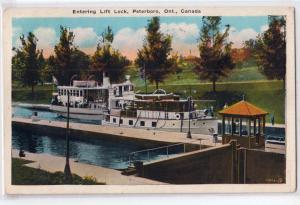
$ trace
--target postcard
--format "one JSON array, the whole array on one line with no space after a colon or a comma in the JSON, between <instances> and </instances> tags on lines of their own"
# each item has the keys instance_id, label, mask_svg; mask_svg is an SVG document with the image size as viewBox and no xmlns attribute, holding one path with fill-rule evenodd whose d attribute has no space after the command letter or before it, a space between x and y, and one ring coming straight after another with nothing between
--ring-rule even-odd
<instances>
[{"instance_id":1,"label":"postcard","mask_svg":"<svg viewBox=\"0 0 300 205\"><path fill-rule=\"evenodd\" d=\"M35 8L5 8L4 13L3 37L4 65L4 148L5 188L6 194L92 194L115 193L227 193L250 192L292 192L296 190L295 74L294 11L293 7L248 7L154 6L140 5L136 3L126 5L85 7Z\"/></svg>"}]
</instances>

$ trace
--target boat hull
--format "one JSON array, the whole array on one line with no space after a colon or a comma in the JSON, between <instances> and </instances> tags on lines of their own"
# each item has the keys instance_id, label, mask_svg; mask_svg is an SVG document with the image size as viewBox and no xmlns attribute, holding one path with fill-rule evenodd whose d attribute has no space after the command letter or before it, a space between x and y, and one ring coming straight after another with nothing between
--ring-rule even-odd
<instances>
[{"instance_id":1,"label":"boat hull","mask_svg":"<svg viewBox=\"0 0 300 205\"><path fill-rule=\"evenodd\" d=\"M71 108L70 106L70 110L69 117L73 119L85 120L100 121L104 120L105 118L106 112L102 110L91 109L87 108ZM58 114L58 115L66 118L67 116L67 108L68 107L51 105L50 108L50 110Z\"/></svg>"},{"instance_id":2,"label":"boat hull","mask_svg":"<svg viewBox=\"0 0 300 205\"><path fill-rule=\"evenodd\" d=\"M141 118L137 120L136 118L121 118L121 124L120 122L120 118L116 116L111 116L109 120L110 121L103 121L102 125L103 124L115 126L129 127L134 128L139 128L156 130L160 130L174 132L188 132L189 128L189 120L168 120L162 119L158 120L154 119ZM191 119L190 122L190 129L191 133L200 134L211 135L217 133L218 129L218 123L217 119L213 118L209 119Z\"/></svg>"}]
</instances>

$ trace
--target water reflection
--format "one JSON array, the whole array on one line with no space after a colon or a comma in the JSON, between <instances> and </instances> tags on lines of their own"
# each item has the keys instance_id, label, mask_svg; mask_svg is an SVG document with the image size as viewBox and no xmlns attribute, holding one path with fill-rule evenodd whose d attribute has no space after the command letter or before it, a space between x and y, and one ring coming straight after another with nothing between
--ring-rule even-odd
<instances>
[{"instance_id":1,"label":"water reflection","mask_svg":"<svg viewBox=\"0 0 300 205\"><path fill-rule=\"evenodd\" d=\"M145 145L140 143L126 141L122 140L94 139L74 139L74 136L71 136L70 145L70 154L71 158L74 158L80 162L97 165L110 168L116 169L120 169L128 167L128 154L134 151L141 150L149 148L149 145ZM65 149L66 147L64 138L53 136L50 137L45 135L37 135L33 133L13 129L12 146L16 149L22 149L29 152L34 153L47 153L52 155L61 156L65 156ZM161 146L161 143L156 145L151 145L151 148ZM160 157L156 155L153 159Z\"/></svg>"}]
</instances>

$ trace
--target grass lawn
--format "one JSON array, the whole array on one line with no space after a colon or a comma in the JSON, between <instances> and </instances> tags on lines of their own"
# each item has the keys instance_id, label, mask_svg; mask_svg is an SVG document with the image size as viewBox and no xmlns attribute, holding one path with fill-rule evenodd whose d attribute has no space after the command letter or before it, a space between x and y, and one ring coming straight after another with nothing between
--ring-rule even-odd
<instances>
[{"instance_id":1,"label":"grass lawn","mask_svg":"<svg viewBox=\"0 0 300 205\"><path fill-rule=\"evenodd\" d=\"M64 181L64 174L61 172L50 173L39 169L36 169L24 166L24 165L33 162L31 161L25 160L17 158L12 158L12 184L15 185L60 185L65 184ZM89 177L81 178L80 176L73 174L73 180L72 184L91 185L102 185L105 183L100 183L91 177Z\"/></svg>"},{"instance_id":2,"label":"grass lawn","mask_svg":"<svg viewBox=\"0 0 300 205\"><path fill-rule=\"evenodd\" d=\"M49 104L51 100L52 96L53 89L54 89L52 85L42 85L44 86L38 85L40 86L35 86L34 91L35 91L32 95L31 90L31 88L27 87L17 87L13 86L12 91L12 101L15 102L19 102L36 103L40 103Z\"/></svg>"},{"instance_id":3,"label":"grass lawn","mask_svg":"<svg viewBox=\"0 0 300 205\"><path fill-rule=\"evenodd\" d=\"M204 80L200 80L193 70L193 66L189 63L184 62L180 64L181 70L183 71L178 74L175 73L168 76L164 83L165 85L176 84L176 85L189 84L207 83L210 81ZM257 66L255 66L251 65L251 66L241 68L237 68L232 71L228 76L229 77L224 77L219 80L219 82L231 82L254 81L264 81L268 79L264 76L264 75L259 72ZM131 79L134 84L138 86L142 86L144 85L144 81L140 79L139 70L135 67L131 66L127 71L127 74L131 76Z\"/></svg>"}]
</instances>

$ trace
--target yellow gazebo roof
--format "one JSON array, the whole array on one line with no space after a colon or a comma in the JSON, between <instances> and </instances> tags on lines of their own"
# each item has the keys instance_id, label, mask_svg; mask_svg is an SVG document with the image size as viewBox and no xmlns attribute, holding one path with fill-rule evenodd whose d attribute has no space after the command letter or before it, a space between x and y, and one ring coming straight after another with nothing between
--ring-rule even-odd
<instances>
[{"instance_id":1,"label":"yellow gazebo roof","mask_svg":"<svg viewBox=\"0 0 300 205\"><path fill-rule=\"evenodd\" d=\"M220 111L219 110L219 114L224 115L228 115L245 116L253 116L266 115L269 113L246 101L243 100L226 108Z\"/></svg>"}]
</instances>

